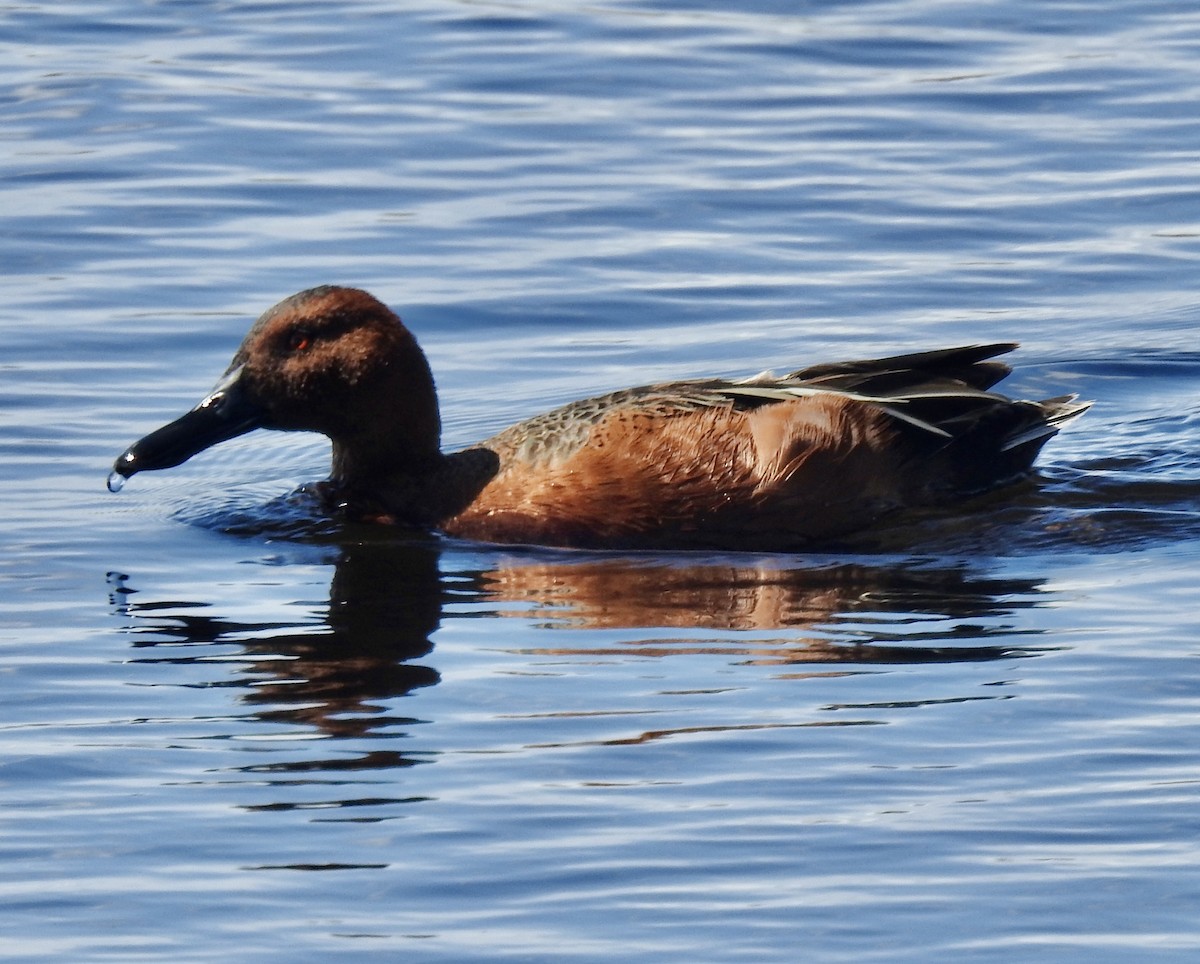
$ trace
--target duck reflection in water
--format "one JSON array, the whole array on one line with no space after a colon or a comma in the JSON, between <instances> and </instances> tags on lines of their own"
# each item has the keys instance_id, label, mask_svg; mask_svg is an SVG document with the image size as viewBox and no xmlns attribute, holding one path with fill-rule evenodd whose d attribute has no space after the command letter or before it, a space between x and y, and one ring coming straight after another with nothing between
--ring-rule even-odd
<instances>
[{"instance_id":1,"label":"duck reflection in water","mask_svg":"<svg viewBox=\"0 0 1200 964\"><path fill-rule=\"evenodd\" d=\"M701 653L723 655L739 663L783 666L829 664L822 676L842 665L980 661L1035 654L1038 648L1013 644L1012 611L1039 604L1037 581L984 577L966 567L911 567L888 562L797 566L795 557L730 557L727 563L680 554L669 557L533 552L495 557L489 570L446 568L455 556L434 540L389 541L344 545L338 551L324 618L286 623L237 622L208 614L221 608L220 599L143 601L117 576L118 607L138 648L155 649L152 662L199 662L213 660L212 646L237 644L245 661L232 685L245 687L244 701L261 721L306 724L331 737L360 737L386 729L393 734L420 721L395 714L398 698L439 682L430 638L444 619L514 617L531 624L509 651L522 657L669 656ZM359 759L282 764L291 769L402 766L423 760L419 755L377 751ZM578 645L564 645L575 629L690 629L688 635L639 633L621 644L580 634Z\"/></svg>"},{"instance_id":2,"label":"duck reflection in water","mask_svg":"<svg viewBox=\"0 0 1200 964\"><path fill-rule=\"evenodd\" d=\"M247 688L242 700L259 708L253 715L263 721L307 724L332 737L358 737L384 727L414 724L416 719L391 715L389 701L440 681L437 671L420 661L432 652L431 634L437 627L443 599L436 554L427 547L366 545L340 549L329 590L329 607L317 622L307 618L288 623L236 621L209 614L221 608L221 599L140 601L124 575L110 574L117 610L128 620L135 647L156 649L143 661L185 663L212 660L214 646L238 645L245 662L240 667L241 680L230 682ZM397 756L387 766L407 762Z\"/></svg>"}]
</instances>

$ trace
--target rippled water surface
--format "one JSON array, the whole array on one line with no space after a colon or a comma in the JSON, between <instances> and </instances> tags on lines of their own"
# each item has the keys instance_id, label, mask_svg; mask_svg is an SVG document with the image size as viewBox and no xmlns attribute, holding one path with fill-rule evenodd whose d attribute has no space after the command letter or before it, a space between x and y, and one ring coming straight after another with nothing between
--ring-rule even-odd
<instances>
[{"instance_id":1,"label":"rippled water surface","mask_svg":"<svg viewBox=\"0 0 1200 964\"><path fill-rule=\"evenodd\" d=\"M1194 960L1200 951L1200 351L1195 334L1200 218L1200 11L1182 2L1045 3L1020 0L715 4L676 2L170 3L103 0L0 5L0 265L0 454L0 958L31 960L325 961ZM295 489L326 471L327 446L314 438L258 433L108 495L103 478L126 444L192 404L216 379L252 318L287 293L326 281L365 286L398 309L426 347L439 381L447 445L460 446L560 401L658 378L727 373L984 340L1022 341L1007 388L1030 397L1079 392L1096 406L1045 450L1039 483L955 515L921 519L824 555L595 554L497 548L321 522Z\"/></svg>"}]
</instances>

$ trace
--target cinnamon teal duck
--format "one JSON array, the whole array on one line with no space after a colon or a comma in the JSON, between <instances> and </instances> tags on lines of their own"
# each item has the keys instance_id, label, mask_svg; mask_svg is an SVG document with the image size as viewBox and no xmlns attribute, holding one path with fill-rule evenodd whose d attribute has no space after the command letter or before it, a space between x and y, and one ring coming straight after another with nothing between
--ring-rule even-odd
<instances>
[{"instance_id":1,"label":"cinnamon teal duck","mask_svg":"<svg viewBox=\"0 0 1200 964\"><path fill-rule=\"evenodd\" d=\"M169 468L222 441L261 428L320 432L332 440L332 471L323 491L350 516L430 529L473 540L580 547L802 549L871 527L906 509L951 504L1023 478L1046 441L1089 406L1070 395L1036 401L1013 399L991 390L1011 369L994 358L1017 347L1010 343L967 346L874 359L818 364L778 376L767 373L743 379L703 378L631 388L571 403L513 426L475 446L449 454L441 452L439 409L431 370L414 337L389 308L362 290L325 285L288 297L258 318L214 389L191 411L133 444L115 462L110 488L141 471Z\"/></svg>"}]
</instances>

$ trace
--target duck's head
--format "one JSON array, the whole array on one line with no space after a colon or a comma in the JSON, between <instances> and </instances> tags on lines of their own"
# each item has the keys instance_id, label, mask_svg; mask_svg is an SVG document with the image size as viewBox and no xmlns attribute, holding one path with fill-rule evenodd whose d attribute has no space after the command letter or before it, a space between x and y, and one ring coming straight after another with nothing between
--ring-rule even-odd
<instances>
[{"instance_id":1,"label":"duck's head","mask_svg":"<svg viewBox=\"0 0 1200 964\"><path fill-rule=\"evenodd\" d=\"M316 431L333 440L333 479L350 484L399 472L418 471L438 458L440 426L433 380L423 352L395 314L369 293L351 288L324 286L294 294L265 312L252 327L217 385L194 409L131 445L114 463L114 475L125 479L140 471L169 468L218 443L258 428Z\"/></svg>"}]
</instances>

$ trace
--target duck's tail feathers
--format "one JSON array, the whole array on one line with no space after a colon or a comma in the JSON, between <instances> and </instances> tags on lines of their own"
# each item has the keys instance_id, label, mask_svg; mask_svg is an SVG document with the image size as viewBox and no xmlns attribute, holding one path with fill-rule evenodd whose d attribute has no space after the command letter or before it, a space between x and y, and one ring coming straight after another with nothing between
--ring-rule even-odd
<instances>
[{"instance_id":1,"label":"duck's tail feathers","mask_svg":"<svg viewBox=\"0 0 1200 964\"><path fill-rule=\"evenodd\" d=\"M1079 417L1091 407L1092 401L1078 401L1078 395L1070 394L1039 401L1035 403L1043 412L1043 420L1029 426L1006 439L1000 448L1001 451L1010 451L1031 443L1037 443L1038 447L1051 437L1059 432L1062 427Z\"/></svg>"}]
</instances>

